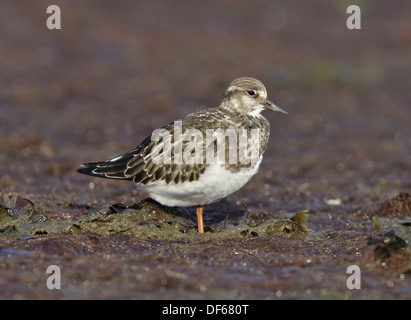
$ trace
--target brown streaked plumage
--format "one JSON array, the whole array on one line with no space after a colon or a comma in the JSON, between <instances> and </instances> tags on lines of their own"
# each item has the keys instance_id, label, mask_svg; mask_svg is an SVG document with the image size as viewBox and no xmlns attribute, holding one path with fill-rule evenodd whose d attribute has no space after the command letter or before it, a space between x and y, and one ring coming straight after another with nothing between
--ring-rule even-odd
<instances>
[{"instance_id":1,"label":"brown streaked plumage","mask_svg":"<svg viewBox=\"0 0 411 320\"><path fill-rule=\"evenodd\" d=\"M181 120L165 125L153 141L153 135L148 137L138 146L125 154L108 161L83 164L76 172L99 177L124 180L131 180L141 189L149 193L150 197L167 206L197 206L197 213L199 224L199 231L202 232L202 205L218 201L239 189L256 173L263 154L266 148L269 136L269 122L259 113L263 110L268 110L286 113L267 99L267 93L263 84L257 79L246 77L233 80L223 95L223 99L219 107L202 110L191 114ZM217 143L220 138L226 140L224 134L231 130L238 132L241 128L247 132L247 144L255 148L258 156L256 166L252 167L252 162L244 164L238 161L234 163L228 163L229 144L225 145L226 162L221 164L213 163L207 163L206 154L212 150L217 153ZM194 163L187 163L176 150L181 146L182 153L200 150L199 156ZM189 140L183 135L193 129L204 138L211 129L213 133L212 139ZM164 154L170 153L170 162L158 162L159 149ZM254 128L258 134L256 141L250 133ZM175 130L181 130L179 135ZM237 158L240 147L237 151Z\"/></svg>"}]
</instances>

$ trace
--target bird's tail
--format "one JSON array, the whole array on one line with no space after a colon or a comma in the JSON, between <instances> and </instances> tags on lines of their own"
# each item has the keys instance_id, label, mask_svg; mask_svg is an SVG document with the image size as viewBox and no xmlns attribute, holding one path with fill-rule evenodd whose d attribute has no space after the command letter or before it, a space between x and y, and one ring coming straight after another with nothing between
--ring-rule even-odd
<instances>
[{"instance_id":1,"label":"bird's tail","mask_svg":"<svg viewBox=\"0 0 411 320\"><path fill-rule=\"evenodd\" d=\"M76 171L79 173L92 176L113 179L128 180L132 180L132 177L125 175L125 171L127 168L127 162L131 159L128 157L120 157L114 161L112 160L102 162L86 163L81 165Z\"/></svg>"}]
</instances>

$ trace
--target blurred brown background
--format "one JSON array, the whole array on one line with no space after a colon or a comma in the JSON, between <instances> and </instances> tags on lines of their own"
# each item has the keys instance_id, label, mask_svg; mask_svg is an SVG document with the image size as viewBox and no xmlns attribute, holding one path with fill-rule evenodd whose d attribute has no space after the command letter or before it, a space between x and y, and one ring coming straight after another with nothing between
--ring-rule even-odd
<instances>
[{"instance_id":1,"label":"blurred brown background","mask_svg":"<svg viewBox=\"0 0 411 320\"><path fill-rule=\"evenodd\" d=\"M201 108L217 106L228 83L238 76L255 76L266 85L270 99L289 113L286 117L275 114L265 114L272 124L270 142L258 175L244 188L227 199L231 203L245 203L250 207L276 217L281 209L289 212L305 209L315 212L326 212L345 221L353 213L383 199L411 189L411 73L411 3L407 1L275 1L78 1L25 1L7 0L1 2L0 15L0 194L15 192L32 200L41 212L58 219L83 215L83 211L61 206L68 203L97 206L120 202L131 204L145 197L129 183L94 179L76 174L75 170L81 163L109 159L134 147L155 129ZM359 4L362 14L362 30L348 30L346 7L351 4ZM48 30L46 9L51 3L61 7L62 30ZM341 199L342 206L328 207L325 199ZM369 216L362 223L371 228L372 223ZM312 229L320 228L313 222ZM262 292L257 298L266 297Z\"/></svg>"}]
</instances>

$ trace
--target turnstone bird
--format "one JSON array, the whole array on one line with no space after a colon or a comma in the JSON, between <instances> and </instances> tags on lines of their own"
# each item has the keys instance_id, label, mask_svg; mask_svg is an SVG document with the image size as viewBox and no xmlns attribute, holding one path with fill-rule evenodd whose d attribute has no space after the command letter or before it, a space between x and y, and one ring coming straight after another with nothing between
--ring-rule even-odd
<instances>
[{"instance_id":1,"label":"turnstone bird","mask_svg":"<svg viewBox=\"0 0 411 320\"><path fill-rule=\"evenodd\" d=\"M198 231L204 234L203 217L203 205L219 201L244 186L257 172L269 139L270 122L259 113L264 110L288 113L267 99L267 92L265 87L259 80L248 77L242 77L232 81L224 93L220 107L198 111L156 130L139 145L131 151L107 161L83 164L76 172L98 177L123 180L132 180L138 188L148 193L150 197L165 206L197 206Z\"/></svg>"}]
</instances>

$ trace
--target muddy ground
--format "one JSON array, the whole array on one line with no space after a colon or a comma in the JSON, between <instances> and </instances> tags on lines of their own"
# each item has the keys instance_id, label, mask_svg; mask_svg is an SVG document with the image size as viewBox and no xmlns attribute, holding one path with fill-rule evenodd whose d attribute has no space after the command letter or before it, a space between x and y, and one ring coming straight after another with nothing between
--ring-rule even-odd
<instances>
[{"instance_id":1,"label":"muddy ground","mask_svg":"<svg viewBox=\"0 0 411 320\"><path fill-rule=\"evenodd\" d=\"M53 1L62 11L62 30L48 30L46 25L48 1L2 1L0 15L0 220L0 299L316 299L411 299L410 217L411 213L411 57L410 1L360 1L362 30L348 30L346 24L348 3L344 1L225 1L217 2ZM223 201L205 207L206 234L198 234L192 208L165 208L152 203L129 182L103 180L80 175L74 171L81 163L109 159L133 148L155 129L205 106L217 106L229 81L240 76L252 76L262 80L267 88L270 99L287 111L290 115L264 114L272 124L270 142L258 174L243 188ZM47 289L47 269L52 264L61 269L61 290ZM361 270L360 289L347 289L347 268L356 264Z\"/></svg>"}]
</instances>

